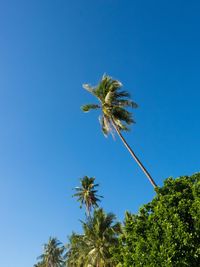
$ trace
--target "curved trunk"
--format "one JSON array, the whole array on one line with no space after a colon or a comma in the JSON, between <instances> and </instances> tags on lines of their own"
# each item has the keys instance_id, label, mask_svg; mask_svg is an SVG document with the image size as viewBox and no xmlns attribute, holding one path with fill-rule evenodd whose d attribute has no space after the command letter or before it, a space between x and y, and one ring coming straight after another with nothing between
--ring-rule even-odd
<instances>
[{"instance_id":1,"label":"curved trunk","mask_svg":"<svg viewBox=\"0 0 200 267\"><path fill-rule=\"evenodd\" d=\"M131 148L128 144L123 136L120 131L118 127L112 119L112 121L113 125L117 133L125 146L128 150L131 155L137 163L147 177L154 188L158 187L157 186L155 182L149 173L141 162Z\"/></svg>"}]
</instances>

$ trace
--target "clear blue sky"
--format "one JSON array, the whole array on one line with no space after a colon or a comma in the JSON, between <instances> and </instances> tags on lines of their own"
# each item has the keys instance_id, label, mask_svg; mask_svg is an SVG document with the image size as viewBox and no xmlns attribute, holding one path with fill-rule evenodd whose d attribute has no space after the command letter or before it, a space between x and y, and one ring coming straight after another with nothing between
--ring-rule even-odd
<instances>
[{"instance_id":1,"label":"clear blue sky","mask_svg":"<svg viewBox=\"0 0 200 267\"><path fill-rule=\"evenodd\" d=\"M0 210L1 214L0 231L0 266L9 267L24 267L33 266L41 252L42 244L46 242L49 236L57 236L64 244L72 230L80 231L79 219L84 215L75 200L71 198L72 188L79 184L79 178L85 175L95 176L100 185L100 193L104 195L103 206L107 211L113 211L121 221L126 210L136 212L141 205L151 200L154 193L150 184L118 139L103 138L97 118L99 113L83 114L80 110L80 104L94 101L92 97L80 87L85 81L95 85L105 72L123 82L124 88L130 92L134 100L139 104L139 108L134 111L136 123L130 133L126 134L127 139L160 186L168 176L188 175L199 171L200 163L199 153L200 141L199 135L200 97L200 1L159 1L83 0L36 0L28 1L1 0L0 6L0 163Z\"/></svg>"}]
</instances>

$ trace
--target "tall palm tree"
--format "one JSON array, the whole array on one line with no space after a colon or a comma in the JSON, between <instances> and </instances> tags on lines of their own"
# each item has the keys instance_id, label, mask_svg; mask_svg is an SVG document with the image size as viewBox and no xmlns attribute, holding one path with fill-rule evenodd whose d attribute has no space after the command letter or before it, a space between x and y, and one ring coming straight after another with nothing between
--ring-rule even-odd
<instances>
[{"instance_id":1,"label":"tall palm tree","mask_svg":"<svg viewBox=\"0 0 200 267\"><path fill-rule=\"evenodd\" d=\"M113 79L105 74L98 85L93 87L88 84L83 84L83 88L88 91L98 99L99 104L88 104L82 106L82 110L85 112L92 110L101 109L102 113L100 117L100 121L102 126L102 132L107 136L110 132L113 136L114 130L116 132L131 155L137 163L147 177L154 188L157 186L150 174L144 166L128 144L120 131L127 131L129 130L128 126L135 122L133 121L132 115L126 108L130 107L132 108L136 108L137 104L131 100L128 92L121 90L122 85L120 81Z\"/></svg>"},{"instance_id":2,"label":"tall palm tree","mask_svg":"<svg viewBox=\"0 0 200 267\"><path fill-rule=\"evenodd\" d=\"M48 243L44 245L44 250L43 254L39 257L41 259L41 263L39 264L43 264L42 267L63 267L65 262L64 256L65 248L65 247L60 244L62 243L55 238L51 238L50 236ZM38 266L40 267L40 265Z\"/></svg>"},{"instance_id":3,"label":"tall palm tree","mask_svg":"<svg viewBox=\"0 0 200 267\"><path fill-rule=\"evenodd\" d=\"M96 187L100 186L99 185L94 183L95 179L96 178L92 177L84 176L81 180L80 178L81 186L82 187L76 187L75 189L77 193L76 192L73 196L78 198L78 200L81 204L80 208L81 207L82 209L82 205L85 205L87 215L90 216L92 207L94 208L98 207L98 203L102 197L102 196L97 195L97 192Z\"/></svg>"},{"instance_id":4,"label":"tall palm tree","mask_svg":"<svg viewBox=\"0 0 200 267\"><path fill-rule=\"evenodd\" d=\"M88 217L86 222L82 222L83 231L83 235L79 235L73 234L70 240L69 249L67 255L67 267L112 267L116 266L112 259L112 255L110 251L111 248L118 245L118 236L121 231L120 223L115 222L115 215L111 213L106 214L102 209L95 209L92 217Z\"/></svg>"}]
</instances>

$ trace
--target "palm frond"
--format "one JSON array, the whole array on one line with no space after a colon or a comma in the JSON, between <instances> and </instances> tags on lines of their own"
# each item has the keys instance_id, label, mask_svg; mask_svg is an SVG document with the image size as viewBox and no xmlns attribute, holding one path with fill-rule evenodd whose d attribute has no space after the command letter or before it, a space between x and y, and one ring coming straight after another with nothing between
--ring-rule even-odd
<instances>
[{"instance_id":1,"label":"palm frond","mask_svg":"<svg viewBox=\"0 0 200 267\"><path fill-rule=\"evenodd\" d=\"M82 111L87 112L88 112L93 109L94 110L98 109L101 107L99 105L95 104L87 104L82 106L81 107Z\"/></svg>"},{"instance_id":2,"label":"palm frond","mask_svg":"<svg viewBox=\"0 0 200 267\"><path fill-rule=\"evenodd\" d=\"M119 120L123 121L129 125L133 123L134 123L134 121L132 117L132 114L128 111L123 108L116 106L118 107L114 107L113 110L113 117L117 119L118 120Z\"/></svg>"},{"instance_id":3,"label":"palm frond","mask_svg":"<svg viewBox=\"0 0 200 267\"><path fill-rule=\"evenodd\" d=\"M105 123L104 116L99 116L99 121L101 125L102 130L105 137L107 137L107 136L109 133L109 128L107 123Z\"/></svg>"},{"instance_id":4,"label":"palm frond","mask_svg":"<svg viewBox=\"0 0 200 267\"><path fill-rule=\"evenodd\" d=\"M113 97L114 99L115 93L112 91L108 91L108 92L105 97L105 103L107 104L111 104L113 101Z\"/></svg>"},{"instance_id":5,"label":"palm frond","mask_svg":"<svg viewBox=\"0 0 200 267\"><path fill-rule=\"evenodd\" d=\"M89 92L93 94L94 94L94 87L90 86L92 85L87 84L83 84L82 87Z\"/></svg>"},{"instance_id":6,"label":"palm frond","mask_svg":"<svg viewBox=\"0 0 200 267\"><path fill-rule=\"evenodd\" d=\"M114 131L111 121L108 116L104 115L103 114L101 122L102 128L102 130L105 136L107 137L109 133L113 136L114 139Z\"/></svg>"},{"instance_id":7,"label":"palm frond","mask_svg":"<svg viewBox=\"0 0 200 267\"><path fill-rule=\"evenodd\" d=\"M117 119L113 119L114 124L115 123L119 130L128 131L130 130L128 126L124 123L122 123L122 121Z\"/></svg>"},{"instance_id":8,"label":"palm frond","mask_svg":"<svg viewBox=\"0 0 200 267\"><path fill-rule=\"evenodd\" d=\"M121 99L117 101L116 100L115 105L118 105L120 107L126 107L137 108L138 106L136 103L130 100L122 99Z\"/></svg>"},{"instance_id":9,"label":"palm frond","mask_svg":"<svg viewBox=\"0 0 200 267\"><path fill-rule=\"evenodd\" d=\"M129 93L126 91L121 90L123 91L118 91L115 93L116 99L121 98L125 98L123 97L127 98L130 98L131 97Z\"/></svg>"}]
</instances>

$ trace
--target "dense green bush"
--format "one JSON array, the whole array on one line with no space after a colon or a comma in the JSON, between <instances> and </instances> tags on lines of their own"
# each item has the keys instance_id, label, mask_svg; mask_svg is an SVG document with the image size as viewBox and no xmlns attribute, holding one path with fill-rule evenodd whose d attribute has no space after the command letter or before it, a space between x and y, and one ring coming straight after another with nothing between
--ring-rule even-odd
<instances>
[{"instance_id":1,"label":"dense green bush","mask_svg":"<svg viewBox=\"0 0 200 267\"><path fill-rule=\"evenodd\" d=\"M167 267L183 267L185 266L196 267L200 266L200 174L196 174L190 177L182 177L175 179L170 178L164 181L164 187L156 189L157 193L154 199L149 203L141 208L138 215L126 213L123 233L120 238L120 247L113 249L113 256L118 264L117 266L130 267L130 266Z\"/></svg>"}]
</instances>

